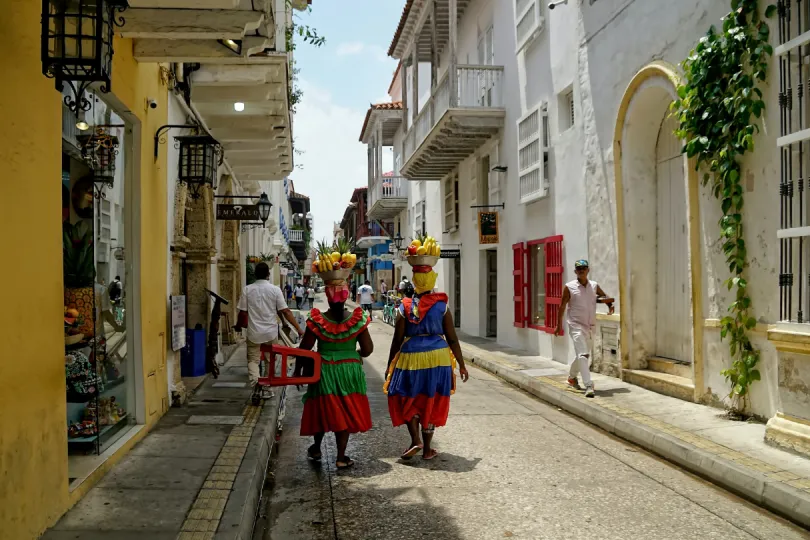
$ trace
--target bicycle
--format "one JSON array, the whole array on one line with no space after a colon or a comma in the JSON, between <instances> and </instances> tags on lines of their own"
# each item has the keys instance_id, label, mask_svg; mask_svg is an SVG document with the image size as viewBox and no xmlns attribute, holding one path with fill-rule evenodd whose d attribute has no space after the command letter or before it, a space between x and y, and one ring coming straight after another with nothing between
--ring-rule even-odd
<instances>
[{"instance_id":1,"label":"bicycle","mask_svg":"<svg viewBox=\"0 0 810 540\"><path fill-rule=\"evenodd\" d=\"M395 298L393 294L389 292L385 297L385 304L383 308L383 322L393 326L395 324L397 304L398 299Z\"/></svg>"}]
</instances>

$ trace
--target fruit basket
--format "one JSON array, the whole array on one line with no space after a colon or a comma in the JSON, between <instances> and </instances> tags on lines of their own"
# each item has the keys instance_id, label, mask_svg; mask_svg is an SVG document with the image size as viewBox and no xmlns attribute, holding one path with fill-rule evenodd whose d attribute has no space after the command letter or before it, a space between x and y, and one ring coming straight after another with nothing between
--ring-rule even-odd
<instances>
[{"instance_id":1,"label":"fruit basket","mask_svg":"<svg viewBox=\"0 0 810 540\"><path fill-rule=\"evenodd\" d=\"M432 267L436 265L440 258L439 256L425 255L413 255L407 257L408 263L412 266L428 266Z\"/></svg>"}]
</instances>

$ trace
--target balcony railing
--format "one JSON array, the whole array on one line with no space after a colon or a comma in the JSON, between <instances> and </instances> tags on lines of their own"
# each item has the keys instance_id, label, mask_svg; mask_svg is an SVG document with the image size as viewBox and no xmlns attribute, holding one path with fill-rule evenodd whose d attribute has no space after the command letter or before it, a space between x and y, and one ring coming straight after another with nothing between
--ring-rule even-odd
<instances>
[{"instance_id":1,"label":"balcony railing","mask_svg":"<svg viewBox=\"0 0 810 540\"><path fill-rule=\"evenodd\" d=\"M303 243L304 241L304 230L289 230L289 242L294 243L292 242Z\"/></svg>"},{"instance_id":2,"label":"balcony railing","mask_svg":"<svg viewBox=\"0 0 810 540\"><path fill-rule=\"evenodd\" d=\"M469 65L458 65L456 71L458 84L457 89L457 105L453 108L464 109L488 109L504 107L503 86L503 66ZM450 107L450 87L448 74L446 71L428 101L424 106L406 135L403 144L404 161L407 162L442 117Z\"/></svg>"},{"instance_id":3,"label":"balcony railing","mask_svg":"<svg viewBox=\"0 0 810 540\"><path fill-rule=\"evenodd\" d=\"M384 176L373 180L369 196L369 208L372 208L377 201L383 199L407 199L407 179L399 176Z\"/></svg>"},{"instance_id":4,"label":"balcony railing","mask_svg":"<svg viewBox=\"0 0 810 540\"><path fill-rule=\"evenodd\" d=\"M386 232L377 222L361 222L363 223L358 223L356 231L356 239L360 239L368 237L376 237L393 236L393 223L391 223Z\"/></svg>"}]
</instances>

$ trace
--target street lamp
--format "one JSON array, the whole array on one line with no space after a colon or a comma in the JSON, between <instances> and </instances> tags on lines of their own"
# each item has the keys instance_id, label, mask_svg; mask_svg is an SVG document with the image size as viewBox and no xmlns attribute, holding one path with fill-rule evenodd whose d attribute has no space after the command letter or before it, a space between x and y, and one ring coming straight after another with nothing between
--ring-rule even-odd
<instances>
[{"instance_id":1,"label":"street lamp","mask_svg":"<svg viewBox=\"0 0 810 540\"><path fill-rule=\"evenodd\" d=\"M178 175L178 181L188 185L192 199L198 199L201 195L201 188L206 185L212 186L217 170L217 162L216 155L219 150L219 144L214 138L208 135L192 135L174 137L179 146Z\"/></svg>"},{"instance_id":2,"label":"street lamp","mask_svg":"<svg viewBox=\"0 0 810 540\"><path fill-rule=\"evenodd\" d=\"M398 231L396 237L394 237L394 244L398 252L402 251L402 244L404 239Z\"/></svg>"},{"instance_id":3,"label":"street lamp","mask_svg":"<svg viewBox=\"0 0 810 540\"><path fill-rule=\"evenodd\" d=\"M55 79L55 88L61 92L66 82L74 95L65 96L64 102L74 114L91 109L91 103L84 95L88 85L100 82L99 91L106 93L110 91L112 75L113 41L115 27L123 27L125 20L120 15L127 7L127 0L43 0L41 23L41 49L42 71L46 77Z\"/></svg>"},{"instance_id":4,"label":"street lamp","mask_svg":"<svg viewBox=\"0 0 810 540\"><path fill-rule=\"evenodd\" d=\"M109 134L101 127L97 127L95 131L90 135L82 135L77 137L81 147L82 156L93 172L94 183L101 184L109 187L113 187L116 165L116 158L118 154L119 141L117 137Z\"/></svg>"},{"instance_id":5,"label":"street lamp","mask_svg":"<svg viewBox=\"0 0 810 540\"><path fill-rule=\"evenodd\" d=\"M266 193L262 193L257 204L261 220L264 225L269 218L272 206L272 204L269 199Z\"/></svg>"}]
</instances>

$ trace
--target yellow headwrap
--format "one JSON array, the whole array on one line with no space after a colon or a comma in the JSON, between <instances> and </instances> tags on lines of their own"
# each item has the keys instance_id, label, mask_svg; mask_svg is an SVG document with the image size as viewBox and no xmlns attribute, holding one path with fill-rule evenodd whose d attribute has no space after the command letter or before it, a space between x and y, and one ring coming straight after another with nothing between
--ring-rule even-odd
<instances>
[{"instance_id":1,"label":"yellow headwrap","mask_svg":"<svg viewBox=\"0 0 810 540\"><path fill-rule=\"evenodd\" d=\"M427 273L414 273L413 278L413 282L415 289L415 293L420 294L432 291L435 287L438 274L432 270Z\"/></svg>"}]
</instances>

